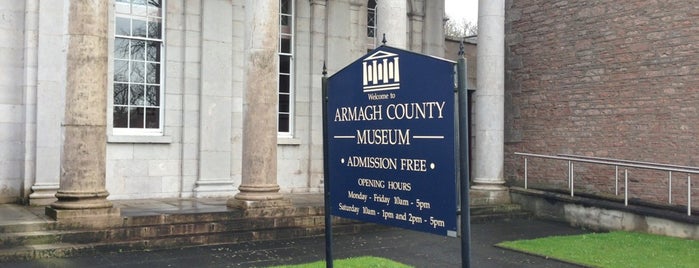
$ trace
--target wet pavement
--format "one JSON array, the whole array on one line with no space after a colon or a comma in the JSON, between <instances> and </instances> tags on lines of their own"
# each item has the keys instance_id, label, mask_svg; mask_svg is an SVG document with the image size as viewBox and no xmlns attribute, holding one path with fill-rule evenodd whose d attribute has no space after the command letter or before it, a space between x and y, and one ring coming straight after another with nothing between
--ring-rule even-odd
<instances>
[{"instance_id":1,"label":"wet pavement","mask_svg":"<svg viewBox=\"0 0 699 268\"><path fill-rule=\"evenodd\" d=\"M198 267L267 267L275 265L304 263L325 259L324 237L315 237L269 241L250 242L227 245L217 245L176 249L135 252L100 252L92 255L76 257L40 259L22 262L0 263L0 267ZM338 259L356 256L374 256L387 258L416 267L461 267L460 239L440 236L395 228L380 228L376 230L355 235L336 235L333 242L334 258ZM497 242L559 235L580 234L588 231L570 227L564 223L527 219L511 219L485 223L471 224L471 267L580 267L549 259L520 253L494 247Z\"/></svg>"}]
</instances>

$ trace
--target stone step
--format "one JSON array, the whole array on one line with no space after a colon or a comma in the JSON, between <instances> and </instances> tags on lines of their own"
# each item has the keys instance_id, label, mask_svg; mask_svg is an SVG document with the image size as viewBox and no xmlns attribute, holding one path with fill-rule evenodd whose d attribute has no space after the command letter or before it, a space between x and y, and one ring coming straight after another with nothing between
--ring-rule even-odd
<instances>
[{"instance_id":1,"label":"stone step","mask_svg":"<svg viewBox=\"0 0 699 268\"><path fill-rule=\"evenodd\" d=\"M485 223L497 221L504 221L512 219L520 219L533 218L532 214L528 212L521 211L519 212L513 212L505 213L491 214L477 215L471 216L471 223Z\"/></svg>"},{"instance_id":2,"label":"stone step","mask_svg":"<svg viewBox=\"0 0 699 268\"><path fill-rule=\"evenodd\" d=\"M314 226L312 227L291 227L216 233L210 233L182 235L116 242L70 243L56 243L20 246L0 250L0 262L18 261L41 258L66 257L93 254L100 252L118 252L165 249L208 245L231 244L252 241L286 239L298 237L324 236L324 226ZM385 227L374 224L353 222L349 223L334 224L333 233L339 235L356 233Z\"/></svg>"},{"instance_id":3,"label":"stone step","mask_svg":"<svg viewBox=\"0 0 699 268\"><path fill-rule=\"evenodd\" d=\"M512 212L518 212L522 211L522 207L518 204L502 204L498 205L489 205L471 206L470 211L471 215L479 215L498 214Z\"/></svg>"},{"instance_id":4,"label":"stone step","mask_svg":"<svg viewBox=\"0 0 699 268\"><path fill-rule=\"evenodd\" d=\"M159 212L122 213L125 214L123 226L143 226L167 224L213 222L247 218L291 217L296 216L322 216L324 213L323 207L313 206L306 206L304 207L278 208L269 208L253 209L245 211L234 209L227 209L223 211L209 212L203 212L200 210L193 210L189 212L179 210L175 213L170 214Z\"/></svg>"},{"instance_id":5,"label":"stone step","mask_svg":"<svg viewBox=\"0 0 699 268\"><path fill-rule=\"evenodd\" d=\"M0 225L0 234L9 233L24 232L41 231L52 230L56 229L56 222L27 222L29 223L14 224L10 224Z\"/></svg>"},{"instance_id":6,"label":"stone step","mask_svg":"<svg viewBox=\"0 0 699 268\"><path fill-rule=\"evenodd\" d=\"M214 222L195 222L141 226L116 227L100 230L47 230L26 232L4 233L0 234L0 249L13 248L11 247L56 243L84 244L88 243L133 241L134 240L180 236L240 232L278 228L311 227L324 226L324 216L299 216L295 217L265 218L243 218ZM336 217L333 221L335 225L352 224L357 222Z\"/></svg>"},{"instance_id":7,"label":"stone step","mask_svg":"<svg viewBox=\"0 0 699 268\"><path fill-rule=\"evenodd\" d=\"M470 212L471 216L470 218L472 223L483 223L490 222L498 220L504 220L518 218L529 218L533 216L530 213L523 210L519 204L500 204L498 205L488 205L470 206Z\"/></svg>"}]
</instances>

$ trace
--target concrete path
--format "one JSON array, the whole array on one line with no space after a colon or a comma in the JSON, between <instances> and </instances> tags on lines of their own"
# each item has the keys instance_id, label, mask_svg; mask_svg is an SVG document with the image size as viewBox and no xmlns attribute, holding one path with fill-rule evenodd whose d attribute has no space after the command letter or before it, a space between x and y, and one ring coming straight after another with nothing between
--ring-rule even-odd
<instances>
[{"instance_id":1,"label":"concrete path","mask_svg":"<svg viewBox=\"0 0 699 268\"><path fill-rule=\"evenodd\" d=\"M125 252L121 253L103 252L95 255L67 258L41 259L23 262L0 263L0 267L185 267L267 267L272 265L304 263L324 259L324 237L308 238L244 243L231 245L221 245L143 252ZM337 259L346 257L371 255L387 258L417 267L461 267L459 239L439 236L394 228L387 228L357 235L334 237L334 255ZM578 267L557 261L496 248L494 244L503 241L550 236L555 235L578 234L587 232L562 223L525 219L513 219L472 225L472 254L471 267Z\"/></svg>"}]
</instances>

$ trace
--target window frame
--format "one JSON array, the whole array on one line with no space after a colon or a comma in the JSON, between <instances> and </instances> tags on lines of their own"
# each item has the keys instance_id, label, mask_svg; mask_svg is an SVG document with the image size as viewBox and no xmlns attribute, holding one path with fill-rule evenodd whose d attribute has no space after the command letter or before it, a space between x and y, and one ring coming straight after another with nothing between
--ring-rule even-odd
<instances>
[{"instance_id":1,"label":"window frame","mask_svg":"<svg viewBox=\"0 0 699 268\"><path fill-rule=\"evenodd\" d=\"M108 124L111 130L111 135L122 136L164 136L165 110L165 99L166 83L165 79L166 61L166 6L167 0L160 0L160 13L154 16L146 11L145 14L134 14L133 5L141 5L138 3L131 3L139 0L115 0L113 2L111 15L113 19L111 27L112 32L110 37L111 47L109 55L109 61L111 70L109 82L109 120ZM144 77L142 82L134 82L129 79L125 81L117 81L115 66L118 60L126 61L130 69L126 72L131 76L131 67L134 62L144 62L144 68L150 64L154 63L159 64L158 83L152 83L148 82L148 77ZM155 42L159 43L159 50L158 61L149 61L146 51L143 59L139 59L135 60L131 58L131 46L129 46L128 59L117 58L115 50L117 39L124 39L130 42L134 40L145 42L144 46L147 50L148 42ZM132 24L134 19L146 21L146 28L150 20L160 20L160 38L143 37L135 36L131 33L128 35L119 35L117 29L118 25L117 21L121 18L129 19L131 31L133 28ZM124 107L128 109L135 107L144 109L144 128L114 127L114 115L116 107ZM142 104L131 104L130 95L130 85L134 84L143 86L144 99ZM146 121L145 116L147 115L146 108L158 108L158 128L149 128L145 127ZM128 85L127 90L126 104L115 104L115 99L114 92L116 84L123 84ZM147 97L145 96L149 86L159 86L158 99L158 106L146 105ZM120 12L119 4L127 7L129 13ZM130 116L127 116L127 124L130 124L131 120ZM148 7L147 3L143 3L144 6Z\"/></svg>"},{"instance_id":2,"label":"window frame","mask_svg":"<svg viewBox=\"0 0 699 268\"><path fill-rule=\"evenodd\" d=\"M368 0L367 3L367 50L370 51L376 48L377 41L377 21L378 17L376 8L377 2L376 0ZM370 25L370 19L373 14L373 25ZM369 34L373 32L373 37ZM373 7L371 6L373 1Z\"/></svg>"},{"instance_id":3,"label":"window frame","mask_svg":"<svg viewBox=\"0 0 699 268\"><path fill-rule=\"evenodd\" d=\"M295 118L295 103L294 99L295 95L295 77L294 79L295 71L294 57L295 51L295 11L296 5L294 0L287 0L290 5L289 13L282 13L282 2L286 0L281 0L279 2L278 24L279 28L278 39L278 49L277 54L278 58L277 73L277 77L278 81L277 86L277 97L278 103L276 113L277 111L277 134L278 138L293 138L294 134ZM281 117L283 115L288 115L288 131L280 131ZM289 68L288 73L281 73L282 61L282 57L289 57ZM288 96L288 112L282 112L280 108L282 99L282 95ZM288 76L288 92L281 92L282 75ZM289 52L283 52L283 42L285 38L289 39ZM290 26L284 26L282 18L286 16L289 18ZM285 27L288 27L288 32L283 31Z\"/></svg>"}]
</instances>

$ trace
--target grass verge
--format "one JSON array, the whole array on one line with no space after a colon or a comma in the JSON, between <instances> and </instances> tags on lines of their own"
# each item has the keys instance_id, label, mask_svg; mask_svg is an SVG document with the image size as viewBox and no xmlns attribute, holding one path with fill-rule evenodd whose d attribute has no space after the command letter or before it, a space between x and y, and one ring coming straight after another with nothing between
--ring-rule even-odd
<instances>
[{"instance_id":1,"label":"grass verge","mask_svg":"<svg viewBox=\"0 0 699 268\"><path fill-rule=\"evenodd\" d=\"M362 256L364 257L359 257L336 260L335 259L333 263L334 267L351 268L408 268L412 266L410 266L387 259L383 258L368 256ZM325 268L325 261L318 261L313 263L294 265L276 266L271 268Z\"/></svg>"},{"instance_id":2,"label":"grass verge","mask_svg":"<svg viewBox=\"0 0 699 268\"><path fill-rule=\"evenodd\" d=\"M556 236L530 240L507 241L497 244L497 246L541 256L594 267L699 267L699 241L647 234L630 232L620 232L601 233L567 236Z\"/></svg>"}]
</instances>

